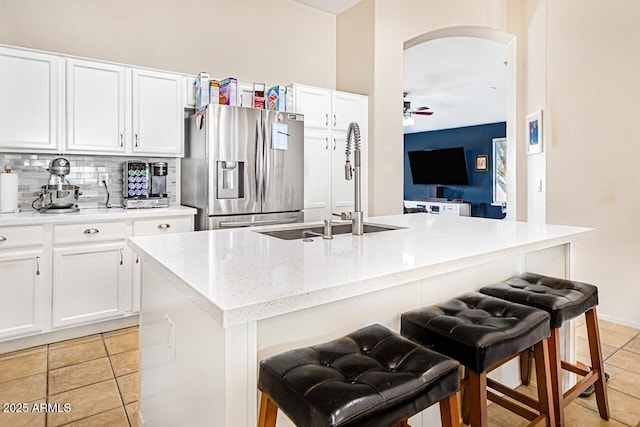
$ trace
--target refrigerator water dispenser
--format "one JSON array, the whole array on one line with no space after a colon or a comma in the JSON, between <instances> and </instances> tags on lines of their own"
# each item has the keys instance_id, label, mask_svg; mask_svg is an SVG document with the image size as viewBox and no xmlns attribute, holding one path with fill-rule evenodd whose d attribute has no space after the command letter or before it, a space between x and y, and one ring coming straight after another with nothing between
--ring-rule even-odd
<instances>
[{"instance_id":1,"label":"refrigerator water dispenser","mask_svg":"<svg viewBox=\"0 0 640 427\"><path fill-rule=\"evenodd\" d=\"M244 162L232 161L217 161L217 199L236 199L244 197Z\"/></svg>"}]
</instances>

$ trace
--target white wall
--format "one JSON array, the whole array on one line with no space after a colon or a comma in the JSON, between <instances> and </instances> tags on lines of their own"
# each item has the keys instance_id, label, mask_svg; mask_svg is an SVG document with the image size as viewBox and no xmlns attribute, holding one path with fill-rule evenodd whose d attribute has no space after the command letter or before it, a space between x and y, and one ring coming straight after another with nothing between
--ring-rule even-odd
<instances>
[{"instance_id":1,"label":"white wall","mask_svg":"<svg viewBox=\"0 0 640 427\"><path fill-rule=\"evenodd\" d=\"M0 43L192 74L205 71L219 78L232 76L243 82L263 82L269 84L303 83L331 88L335 88L336 40L335 16L300 4L290 0L193 0L189 1L165 0L22 0L18 1L2 0L0 4Z\"/></svg>"},{"instance_id":2,"label":"white wall","mask_svg":"<svg viewBox=\"0 0 640 427\"><path fill-rule=\"evenodd\" d=\"M640 49L638 45L640 38L640 3L636 0L618 0L611 2L596 0L548 0L548 98L547 191L547 221L553 223L583 225L597 228L596 237L580 242L577 247L577 267L575 278L598 284L600 297L599 312L640 326L640 283L640 192L638 188L638 165L640 161L640 131L637 123L640 116Z\"/></svg>"}]
</instances>

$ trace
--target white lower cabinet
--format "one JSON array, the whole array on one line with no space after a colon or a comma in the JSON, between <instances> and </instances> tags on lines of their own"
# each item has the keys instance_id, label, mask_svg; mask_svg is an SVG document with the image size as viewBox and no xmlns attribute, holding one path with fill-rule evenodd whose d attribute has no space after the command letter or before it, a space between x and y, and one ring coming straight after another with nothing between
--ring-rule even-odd
<instances>
[{"instance_id":1,"label":"white lower cabinet","mask_svg":"<svg viewBox=\"0 0 640 427\"><path fill-rule=\"evenodd\" d=\"M181 217L142 219L133 221L133 236L155 235L188 232L194 231L194 220L193 216L183 216ZM132 304L131 308L132 312L136 313L140 311L141 289L141 267L139 255L130 250L130 258L132 261Z\"/></svg>"},{"instance_id":2,"label":"white lower cabinet","mask_svg":"<svg viewBox=\"0 0 640 427\"><path fill-rule=\"evenodd\" d=\"M78 245L53 249L53 288L52 327L56 328L124 316L131 308L131 276L130 257L126 256L126 242L122 242Z\"/></svg>"},{"instance_id":3,"label":"white lower cabinet","mask_svg":"<svg viewBox=\"0 0 640 427\"><path fill-rule=\"evenodd\" d=\"M45 314L48 303L45 299L45 282L46 272L44 268L44 250L29 251L0 254L0 307L0 339L23 335L42 331L45 327Z\"/></svg>"}]
</instances>

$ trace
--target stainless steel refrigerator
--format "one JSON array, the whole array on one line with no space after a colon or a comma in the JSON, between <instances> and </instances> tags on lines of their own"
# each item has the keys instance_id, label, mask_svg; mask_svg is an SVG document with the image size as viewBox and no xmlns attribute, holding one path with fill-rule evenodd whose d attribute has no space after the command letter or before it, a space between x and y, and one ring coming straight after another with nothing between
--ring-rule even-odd
<instances>
[{"instance_id":1,"label":"stainless steel refrigerator","mask_svg":"<svg viewBox=\"0 0 640 427\"><path fill-rule=\"evenodd\" d=\"M304 121L301 114L210 104L201 113L190 116L185 127L185 156L181 162L181 204L197 208L196 230L202 230L300 222L303 218Z\"/></svg>"}]
</instances>

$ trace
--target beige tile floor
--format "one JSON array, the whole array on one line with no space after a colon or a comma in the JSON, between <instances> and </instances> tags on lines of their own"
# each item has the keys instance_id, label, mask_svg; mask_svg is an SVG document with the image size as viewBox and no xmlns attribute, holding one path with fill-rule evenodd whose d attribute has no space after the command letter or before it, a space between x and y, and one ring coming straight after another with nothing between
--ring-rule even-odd
<instances>
[{"instance_id":1,"label":"beige tile floor","mask_svg":"<svg viewBox=\"0 0 640 427\"><path fill-rule=\"evenodd\" d=\"M611 419L607 421L600 419L594 396L584 399L578 398L565 408L565 419L567 427L583 427L600 426L623 427L640 427L640 330L601 320L599 322L605 368L611 377L608 383L608 394ZM488 407L489 427L517 427L526 425L527 421L496 405L492 404ZM590 361L583 315L577 321L576 337L577 359L589 365ZM537 396L535 384L528 387L520 386L520 390L532 396Z\"/></svg>"},{"instance_id":2,"label":"beige tile floor","mask_svg":"<svg viewBox=\"0 0 640 427\"><path fill-rule=\"evenodd\" d=\"M134 327L0 355L0 403L28 403L29 413L0 413L0 427L107 426L138 426L139 374L138 327ZM608 385L611 420L607 422L599 419L594 398L576 400L565 409L567 427L611 426L616 427L640 427L640 330L600 320L600 330L607 373L611 375ZM493 404L488 409L490 427L516 427L525 425L527 421ZM584 322L581 318L577 323L576 343L578 359L589 364L588 349ZM33 412L33 405L42 403L60 404L61 412ZM535 385L520 388L526 392L535 395ZM64 412L64 403L71 406L70 412Z\"/></svg>"},{"instance_id":3,"label":"beige tile floor","mask_svg":"<svg viewBox=\"0 0 640 427\"><path fill-rule=\"evenodd\" d=\"M63 426L86 427L93 426L126 427L138 425L139 391L139 370L138 327L133 327L28 349L12 353L0 354L0 406L0 427L15 427L22 426L45 427ZM16 407L5 408L5 403L18 403L27 408L27 412L15 412ZM42 411L36 411L41 403L53 410L48 413L43 405ZM54 409L57 402L59 410Z\"/></svg>"}]
</instances>

